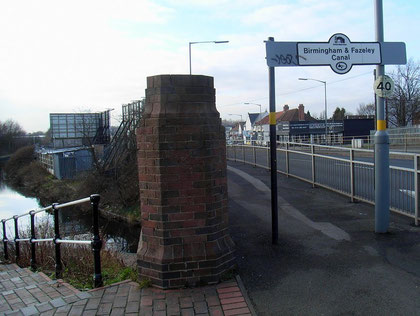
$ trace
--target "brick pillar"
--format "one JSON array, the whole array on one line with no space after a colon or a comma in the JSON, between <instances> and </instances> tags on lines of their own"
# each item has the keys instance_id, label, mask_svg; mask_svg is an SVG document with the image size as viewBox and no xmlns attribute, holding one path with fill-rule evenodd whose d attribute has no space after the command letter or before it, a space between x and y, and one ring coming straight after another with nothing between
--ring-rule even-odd
<instances>
[{"instance_id":1,"label":"brick pillar","mask_svg":"<svg viewBox=\"0 0 420 316\"><path fill-rule=\"evenodd\" d=\"M212 77L193 75L160 75L147 78L146 103L142 120L137 132L139 177L142 229L137 256L140 276L151 279L154 286L162 288L173 288L218 282L222 274L234 266L234 246L228 231L228 222L225 132L215 105L215 91Z\"/></svg>"}]
</instances>

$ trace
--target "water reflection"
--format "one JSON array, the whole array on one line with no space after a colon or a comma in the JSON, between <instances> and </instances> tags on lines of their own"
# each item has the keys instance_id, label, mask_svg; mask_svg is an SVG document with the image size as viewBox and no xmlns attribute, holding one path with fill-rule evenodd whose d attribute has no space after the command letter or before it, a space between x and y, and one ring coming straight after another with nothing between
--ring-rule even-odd
<instances>
[{"instance_id":1,"label":"water reflection","mask_svg":"<svg viewBox=\"0 0 420 316\"><path fill-rule=\"evenodd\" d=\"M133 226L126 223L101 217L100 222L101 232L107 242L107 247L120 251L129 252L136 252L140 233L140 226ZM91 234L92 220L90 211L82 211L77 207L60 209L60 223L65 223L65 225L60 225L61 238L74 239L91 239ZM36 198L26 197L5 184L0 177L0 219L8 219L15 215L19 215L27 213L31 210L40 208L39 202ZM29 230L30 216L24 216L18 219L20 236L28 236ZM42 212L36 215L36 223L48 222L52 225L52 216ZM6 222L6 229L8 238L14 239L14 221L10 220ZM2 229L0 224L1 238L3 233Z\"/></svg>"}]
</instances>

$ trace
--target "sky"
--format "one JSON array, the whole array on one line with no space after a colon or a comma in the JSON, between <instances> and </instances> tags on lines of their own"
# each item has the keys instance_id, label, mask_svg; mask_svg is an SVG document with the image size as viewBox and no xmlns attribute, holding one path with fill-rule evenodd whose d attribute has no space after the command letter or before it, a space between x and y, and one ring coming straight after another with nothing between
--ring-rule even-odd
<instances>
[{"instance_id":1,"label":"sky","mask_svg":"<svg viewBox=\"0 0 420 316\"><path fill-rule=\"evenodd\" d=\"M146 77L161 74L189 74L189 41L230 41L225 44L192 44L192 73L213 76L215 84L217 108L222 118L236 120L246 117L248 112L259 112L260 106L245 103L259 103L263 111L268 108L268 70L265 58L265 40L272 36L277 41L327 42L334 33L344 33L353 42L375 42L374 4L373 0L187 0L124 0L120 1L100 0L63 0L15 1L0 0L0 121L15 119L27 132L46 131L49 127L49 113L94 112L112 109L112 125L117 125L121 112L121 105L145 97ZM319 115L324 109L324 85L314 81L298 81L300 77L327 81L327 100L329 117L336 107L344 107L347 112L356 113L359 104L373 102L373 65L355 66L345 76L334 73L329 66L276 68L276 107L279 112L286 103L292 109L303 103L306 110ZM406 43L407 59L420 60L420 43L417 34L420 29L420 0L383 0L385 41ZM386 66L386 73L392 72L396 66Z\"/></svg>"}]
</instances>

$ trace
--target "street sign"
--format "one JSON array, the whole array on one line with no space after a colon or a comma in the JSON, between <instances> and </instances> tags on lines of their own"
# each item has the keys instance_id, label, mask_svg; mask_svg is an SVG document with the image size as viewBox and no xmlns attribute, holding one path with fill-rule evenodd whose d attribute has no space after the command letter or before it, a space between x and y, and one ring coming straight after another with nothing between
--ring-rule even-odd
<instances>
[{"instance_id":1,"label":"street sign","mask_svg":"<svg viewBox=\"0 0 420 316\"><path fill-rule=\"evenodd\" d=\"M392 95L394 88L394 84L393 80L389 76L385 75L381 76L377 76L379 77L375 80L373 88L374 88L375 94L379 96L384 98L388 98Z\"/></svg>"},{"instance_id":2,"label":"street sign","mask_svg":"<svg viewBox=\"0 0 420 316\"><path fill-rule=\"evenodd\" d=\"M337 74L344 74L350 71L353 65L394 64L392 65L406 64L406 54L405 43L399 42L351 42L347 36L340 33L332 35L328 42L282 42L266 41L266 52L267 66L272 67L309 66L330 66Z\"/></svg>"},{"instance_id":3,"label":"street sign","mask_svg":"<svg viewBox=\"0 0 420 316\"><path fill-rule=\"evenodd\" d=\"M353 65L372 64L381 64L381 58L380 47L379 43L351 43L349 39L346 35L339 33L332 35L328 43L316 43L312 42L304 43L297 43L298 57L299 65L329 65L333 71L339 74L343 74L349 72Z\"/></svg>"}]
</instances>

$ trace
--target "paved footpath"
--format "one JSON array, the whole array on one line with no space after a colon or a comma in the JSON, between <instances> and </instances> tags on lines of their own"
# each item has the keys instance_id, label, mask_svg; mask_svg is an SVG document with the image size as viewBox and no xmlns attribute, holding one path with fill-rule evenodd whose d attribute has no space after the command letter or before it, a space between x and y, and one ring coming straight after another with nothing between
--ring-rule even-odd
<instances>
[{"instance_id":1,"label":"paved footpath","mask_svg":"<svg viewBox=\"0 0 420 316\"><path fill-rule=\"evenodd\" d=\"M27 269L23 269L14 264L1 264L0 269L0 315L110 315L136 315L171 316L179 315L183 316L192 315L226 316L233 315L254 315L252 308L247 302L244 289L239 278L224 282L217 285L189 289L171 290L163 290L152 288L141 289L137 283L130 281L126 281L85 292L81 292L64 282L50 279L43 273L34 273Z\"/></svg>"}]
</instances>

